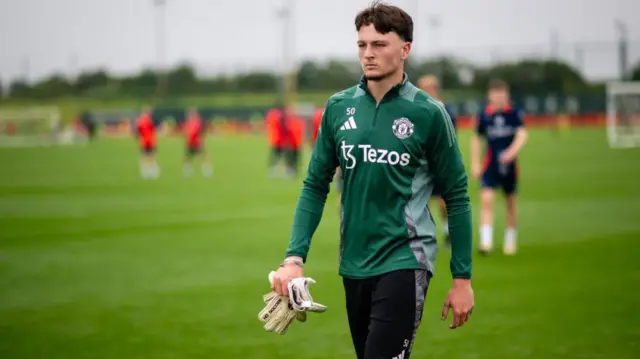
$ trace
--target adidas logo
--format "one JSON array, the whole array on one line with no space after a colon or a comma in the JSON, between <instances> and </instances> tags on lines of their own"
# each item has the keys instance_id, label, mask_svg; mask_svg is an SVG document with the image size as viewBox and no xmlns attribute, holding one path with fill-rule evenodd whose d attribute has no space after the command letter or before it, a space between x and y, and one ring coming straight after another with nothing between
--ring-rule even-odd
<instances>
[{"instance_id":1,"label":"adidas logo","mask_svg":"<svg viewBox=\"0 0 640 359\"><path fill-rule=\"evenodd\" d=\"M405 350L404 350L397 356L395 356L391 359L404 359L405 357Z\"/></svg>"},{"instance_id":2,"label":"adidas logo","mask_svg":"<svg viewBox=\"0 0 640 359\"><path fill-rule=\"evenodd\" d=\"M340 130L348 130L357 129L357 125L352 115L340 128Z\"/></svg>"}]
</instances>

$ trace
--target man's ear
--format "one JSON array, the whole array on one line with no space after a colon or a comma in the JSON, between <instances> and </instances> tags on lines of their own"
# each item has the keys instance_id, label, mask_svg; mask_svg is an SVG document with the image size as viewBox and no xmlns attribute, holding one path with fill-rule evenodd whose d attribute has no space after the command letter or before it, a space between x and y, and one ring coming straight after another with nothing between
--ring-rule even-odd
<instances>
[{"instance_id":1,"label":"man's ear","mask_svg":"<svg viewBox=\"0 0 640 359\"><path fill-rule=\"evenodd\" d=\"M401 58L402 60L406 60L408 57L411 50L411 48L412 44L409 42L405 42L405 43L402 48L401 53Z\"/></svg>"}]
</instances>

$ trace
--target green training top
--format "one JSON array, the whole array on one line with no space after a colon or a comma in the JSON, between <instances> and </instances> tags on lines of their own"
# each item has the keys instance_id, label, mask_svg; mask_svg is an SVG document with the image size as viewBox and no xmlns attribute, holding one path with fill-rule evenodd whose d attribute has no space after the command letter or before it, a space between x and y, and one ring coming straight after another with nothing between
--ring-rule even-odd
<instances>
[{"instance_id":1,"label":"green training top","mask_svg":"<svg viewBox=\"0 0 640 359\"><path fill-rule=\"evenodd\" d=\"M427 269L433 273L437 248L435 225L427 204L435 184L439 186L447 208L452 253L450 268L454 278L471 278L472 225L466 175L452 122L443 105L410 83L405 73L402 82L394 87L377 103L368 90L364 78L358 85L337 93L328 100L296 210L287 256L300 256L306 261L312 237L320 221L335 169L340 166L343 176L343 185L340 233L340 276L353 278L366 278L401 269Z\"/></svg>"}]
</instances>

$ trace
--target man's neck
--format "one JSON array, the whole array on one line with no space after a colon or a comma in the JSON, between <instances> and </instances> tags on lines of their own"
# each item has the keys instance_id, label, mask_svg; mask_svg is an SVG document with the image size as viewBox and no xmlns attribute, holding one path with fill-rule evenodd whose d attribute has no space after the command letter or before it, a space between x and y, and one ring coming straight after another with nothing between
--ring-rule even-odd
<instances>
[{"instance_id":1,"label":"man's neck","mask_svg":"<svg viewBox=\"0 0 640 359\"><path fill-rule=\"evenodd\" d=\"M403 76L404 74L402 69L394 74L383 79L379 81L367 81L367 87L378 104L387 92L392 88L403 81Z\"/></svg>"}]
</instances>

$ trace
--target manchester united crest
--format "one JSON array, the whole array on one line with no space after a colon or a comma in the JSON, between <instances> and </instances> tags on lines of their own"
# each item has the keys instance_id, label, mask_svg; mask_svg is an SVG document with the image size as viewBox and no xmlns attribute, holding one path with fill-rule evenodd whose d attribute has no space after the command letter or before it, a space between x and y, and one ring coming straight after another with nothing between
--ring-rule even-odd
<instances>
[{"instance_id":1,"label":"manchester united crest","mask_svg":"<svg viewBox=\"0 0 640 359\"><path fill-rule=\"evenodd\" d=\"M413 134L414 130L414 124L408 119L403 117L398 119L394 120L392 128L393 132L395 136L401 139L405 139L409 137Z\"/></svg>"}]
</instances>

